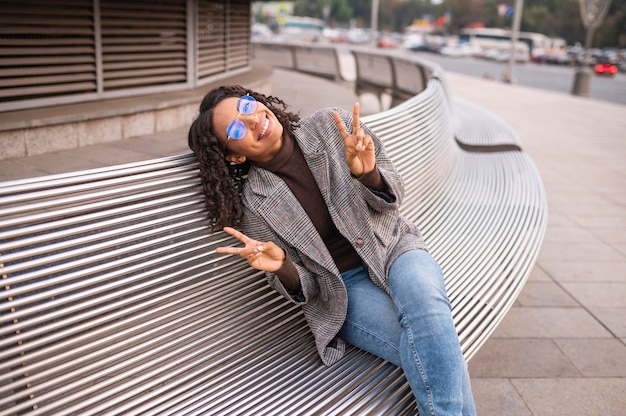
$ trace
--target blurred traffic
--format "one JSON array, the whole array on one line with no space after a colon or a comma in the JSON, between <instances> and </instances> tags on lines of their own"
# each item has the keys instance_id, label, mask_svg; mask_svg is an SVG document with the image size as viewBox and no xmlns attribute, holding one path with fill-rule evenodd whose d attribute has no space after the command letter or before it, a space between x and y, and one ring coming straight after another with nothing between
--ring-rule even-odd
<instances>
[{"instance_id":1,"label":"blurred traffic","mask_svg":"<svg viewBox=\"0 0 626 416\"><path fill-rule=\"evenodd\" d=\"M447 57L480 59L497 62L509 62L512 52L516 63L532 63L544 65L567 66L574 67L585 65L586 56L584 48L579 44L567 45L563 39L549 37L539 33L520 32L513 49L510 30L495 28L477 28L461 29L458 34L446 35L423 33L419 27L407 27L404 33L379 31L374 33L370 29L357 27L343 28L328 28L321 19L305 17L289 16L281 26L254 23L252 27L252 41L313 43L318 44L339 44L366 45L383 49L394 49L418 52L427 52ZM610 48L589 48L586 65L593 69L596 74L611 77L620 72L626 72L626 49Z\"/></svg>"}]
</instances>

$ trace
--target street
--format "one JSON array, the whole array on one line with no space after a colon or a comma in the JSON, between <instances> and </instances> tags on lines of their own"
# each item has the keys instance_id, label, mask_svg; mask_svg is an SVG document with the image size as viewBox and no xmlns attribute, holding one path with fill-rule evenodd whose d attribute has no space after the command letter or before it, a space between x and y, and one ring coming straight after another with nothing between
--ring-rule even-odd
<instances>
[{"instance_id":1,"label":"street","mask_svg":"<svg viewBox=\"0 0 626 416\"><path fill-rule=\"evenodd\" d=\"M576 69L573 67L531 63L517 63L514 67L513 74L516 82L520 85L571 94ZM473 58L456 58L425 52L415 52L406 50L404 53L412 54L434 62L440 65L444 70L479 77L488 76L498 80L503 72L508 71L508 63L501 63ZM626 73L619 73L612 77L599 76L592 73L590 88L590 98L622 104L626 104Z\"/></svg>"}]
</instances>

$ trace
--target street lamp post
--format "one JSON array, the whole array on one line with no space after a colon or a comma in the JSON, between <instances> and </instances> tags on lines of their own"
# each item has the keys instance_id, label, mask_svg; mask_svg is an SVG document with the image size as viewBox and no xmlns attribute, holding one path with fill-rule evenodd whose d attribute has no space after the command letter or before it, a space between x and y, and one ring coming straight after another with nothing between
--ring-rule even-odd
<instances>
[{"instance_id":1,"label":"street lamp post","mask_svg":"<svg viewBox=\"0 0 626 416\"><path fill-rule=\"evenodd\" d=\"M577 68L572 89L572 94L580 96L588 97L589 93L591 76L591 71L589 67L590 61L590 49L592 45L593 33L600 25L604 19L608 11L611 0L579 0L581 17L583 24L586 29L585 49L582 64Z\"/></svg>"},{"instance_id":2,"label":"street lamp post","mask_svg":"<svg viewBox=\"0 0 626 416\"><path fill-rule=\"evenodd\" d=\"M516 57L516 45L518 40L521 23L521 19L523 10L523 0L516 0L514 11L513 22L511 36L511 49L509 58L508 71L508 78L509 82L514 82L514 73L513 75L515 61Z\"/></svg>"},{"instance_id":3,"label":"street lamp post","mask_svg":"<svg viewBox=\"0 0 626 416\"><path fill-rule=\"evenodd\" d=\"M376 42L376 34L378 30L378 24L379 4L379 0L373 0L372 2L371 21L371 29L372 41L375 46Z\"/></svg>"}]
</instances>

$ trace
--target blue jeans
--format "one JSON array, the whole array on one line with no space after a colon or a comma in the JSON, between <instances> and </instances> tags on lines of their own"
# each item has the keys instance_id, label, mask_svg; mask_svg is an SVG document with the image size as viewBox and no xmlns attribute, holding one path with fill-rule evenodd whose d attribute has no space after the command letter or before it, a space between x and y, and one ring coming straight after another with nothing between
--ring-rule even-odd
<instances>
[{"instance_id":1,"label":"blue jeans","mask_svg":"<svg viewBox=\"0 0 626 416\"><path fill-rule=\"evenodd\" d=\"M390 296L374 284L363 267L358 267L341 274L348 293L348 310L346 320L339 335L349 343L384 359L402 368L416 399L420 415L455 415L474 416L476 412L466 363L462 355L458 338L451 315L451 307L445 290L442 271L436 261L425 250L413 250L403 254L392 264L389 274Z\"/></svg>"}]
</instances>

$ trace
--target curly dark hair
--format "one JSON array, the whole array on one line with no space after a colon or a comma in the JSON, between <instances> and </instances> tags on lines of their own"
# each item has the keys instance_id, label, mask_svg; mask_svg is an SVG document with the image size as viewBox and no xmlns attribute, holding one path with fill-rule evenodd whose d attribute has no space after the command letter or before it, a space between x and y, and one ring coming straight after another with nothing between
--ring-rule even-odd
<instances>
[{"instance_id":1,"label":"curly dark hair","mask_svg":"<svg viewBox=\"0 0 626 416\"><path fill-rule=\"evenodd\" d=\"M243 216L243 208L241 198L241 193L250 165L249 161L237 165L226 160L227 151L217 138L213 130L213 110L218 103L229 97L240 97L248 94L269 108L276 116L283 127L284 134L292 136L294 131L298 126L300 115L286 111L288 105L279 98L258 93L238 85L217 87L207 93L200 104L198 117L191 124L188 135L188 145L197 157L205 202L211 226L214 231L219 230L226 226L236 227L240 224Z\"/></svg>"}]
</instances>

